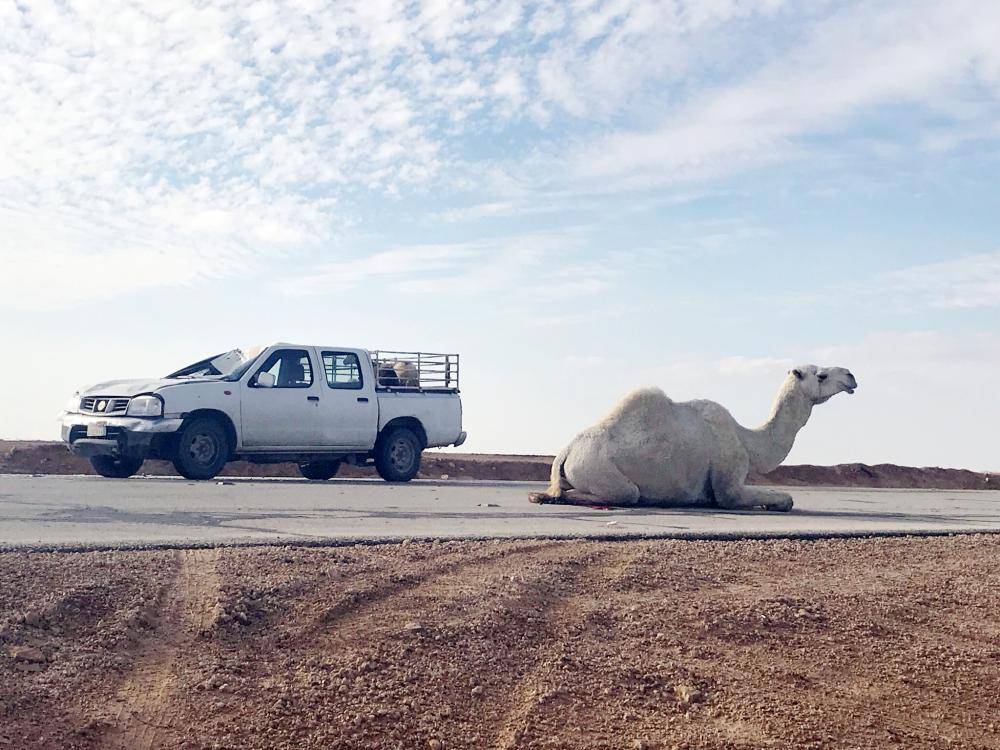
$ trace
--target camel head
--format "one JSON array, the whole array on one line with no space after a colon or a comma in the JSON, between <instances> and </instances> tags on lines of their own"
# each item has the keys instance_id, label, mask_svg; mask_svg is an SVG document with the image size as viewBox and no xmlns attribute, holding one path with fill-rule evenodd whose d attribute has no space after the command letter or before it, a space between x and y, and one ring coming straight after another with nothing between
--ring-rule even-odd
<instances>
[{"instance_id":1,"label":"camel head","mask_svg":"<svg viewBox=\"0 0 1000 750\"><path fill-rule=\"evenodd\" d=\"M800 365L789 372L789 379L794 381L795 386L815 405L824 403L836 394L845 391L849 394L853 394L858 385L856 378L848 369L841 367L818 367L814 365Z\"/></svg>"}]
</instances>

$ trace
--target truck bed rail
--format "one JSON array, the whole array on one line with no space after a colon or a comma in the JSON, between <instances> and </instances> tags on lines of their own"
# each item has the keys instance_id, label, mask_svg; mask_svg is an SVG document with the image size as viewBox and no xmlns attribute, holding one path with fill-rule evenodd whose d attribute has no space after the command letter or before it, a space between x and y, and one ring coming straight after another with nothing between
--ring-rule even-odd
<instances>
[{"instance_id":1,"label":"truck bed rail","mask_svg":"<svg viewBox=\"0 0 1000 750\"><path fill-rule=\"evenodd\" d=\"M369 352L376 375L376 388L380 390L407 391L459 392L459 355L423 352L404 352L376 350Z\"/></svg>"}]
</instances>

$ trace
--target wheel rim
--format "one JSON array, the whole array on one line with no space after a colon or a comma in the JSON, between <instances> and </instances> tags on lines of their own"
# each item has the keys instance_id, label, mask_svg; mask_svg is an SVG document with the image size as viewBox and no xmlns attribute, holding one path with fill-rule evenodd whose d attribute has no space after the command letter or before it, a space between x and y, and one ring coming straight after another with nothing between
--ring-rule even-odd
<instances>
[{"instance_id":1,"label":"wheel rim","mask_svg":"<svg viewBox=\"0 0 1000 750\"><path fill-rule=\"evenodd\" d=\"M218 454L218 447L215 440L209 435L205 434L198 434L193 437L189 446L188 452L192 459L199 464L204 466L209 465L214 462Z\"/></svg>"},{"instance_id":2,"label":"wheel rim","mask_svg":"<svg viewBox=\"0 0 1000 750\"><path fill-rule=\"evenodd\" d=\"M400 472L404 473L410 470L414 459L414 452L412 447L409 442L403 439L398 439L391 444L389 455L390 461L394 469Z\"/></svg>"}]
</instances>

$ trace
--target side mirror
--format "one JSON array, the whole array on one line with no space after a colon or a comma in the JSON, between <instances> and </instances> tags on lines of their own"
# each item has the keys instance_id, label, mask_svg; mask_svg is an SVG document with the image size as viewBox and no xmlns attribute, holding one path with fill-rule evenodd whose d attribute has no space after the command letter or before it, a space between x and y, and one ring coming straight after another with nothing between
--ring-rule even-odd
<instances>
[{"instance_id":1,"label":"side mirror","mask_svg":"<svg viewBox=\"0 0 1000 750\"><path fill-rule=\"evenodd\" d=\"M276 377L272 373L264 371L258 374L256 378L256 386L262 388L273 388L276 383Z\"/></svg>"}]
</instances>

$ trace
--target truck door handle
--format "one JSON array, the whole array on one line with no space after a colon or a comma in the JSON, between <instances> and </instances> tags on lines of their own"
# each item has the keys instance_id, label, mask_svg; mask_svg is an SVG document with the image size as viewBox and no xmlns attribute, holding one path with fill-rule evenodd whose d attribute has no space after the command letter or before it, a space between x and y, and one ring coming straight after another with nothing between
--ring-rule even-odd
<instances>
[{"instance_id":1,"label":"truck door handle","mask_svg":"<svg viewBox=\"0 0 1000 750\"><path fill-rule=\"evenodd\" d=\"M318 402L319 401L319 397L317 396L308 396L306 400Z\"/></svg>"},{"instance_id":2,"label":"truck door handle","mask_svg":"<svg viewBox=\"0 0 1000 750\"><path fill-rule=\"evenodd\" d=\"M368 403L369 399L366 397L358 397L357 400L360 403Z\"/></svg>"}]
</instances>

